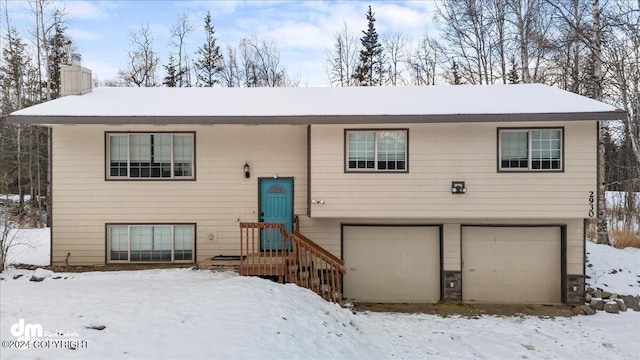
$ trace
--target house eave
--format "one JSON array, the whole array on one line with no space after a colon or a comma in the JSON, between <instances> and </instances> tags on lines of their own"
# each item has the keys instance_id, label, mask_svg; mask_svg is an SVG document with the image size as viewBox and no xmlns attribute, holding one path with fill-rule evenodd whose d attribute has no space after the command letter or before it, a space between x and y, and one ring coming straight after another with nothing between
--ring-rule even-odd
<instances>
[{"instance_id":1,"label":"house eave","mask_svg":"<svg viewBox=\"0 0 640 360\"><path fill-rule=\"evenodd\" d=\"M627 113L622 110L601 112L547 113L482 114L438 114L416 115L328 115L324 116L316 115L288 116L54 116L8 115L8 123L19 124L50 125L217 125L261 125L270 124L274 125L345 124L388 124L411 123L463 123L486 122L518 122L559 121L593 121L616 120L624 119Z\"/></svg>"}]
</instances>

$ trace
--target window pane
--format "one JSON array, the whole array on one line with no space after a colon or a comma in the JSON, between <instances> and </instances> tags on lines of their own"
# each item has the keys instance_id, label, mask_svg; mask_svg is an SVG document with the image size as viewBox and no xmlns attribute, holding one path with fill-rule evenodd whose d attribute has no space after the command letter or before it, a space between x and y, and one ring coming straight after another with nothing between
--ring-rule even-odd
<instances>
[{"instance_id":1,"label":"window pane","mask_svg":"<svg viewBox=\"0 0 640 360\"><path fill-rule=\"evenodd\" d=\"M174 155L174 176L179 177L193 177L193 135L173 135Z\"/></svg>"},{"instance_id":2,"label":"window pane","mask_svg":"<svg viewBox=\"0 0 640 360\"><path fill-rule=\"evenodd\" d=\"M528 168L528 154L527 135L527 131L504 131L500 133L501 143L500 147L501 149L500 156L501 154L501 168Z\"/></svg>"},{"instance_id":3,"label":"window pane","mask_svg":"<svg viewBox=\"0 0 640 360\"><path fill-rule=\"evenodd\" d=\"M192 260L193 258L194 230L194 226L174 226L174 258L176 261L183 260Z\"/></svg>"},{"instance_id":4,"label":"window pane","mask_svg":"<svg viewBox=\"0 0 640 360\"><path fill-rule=\"evenodd\" d=\"M129 136L130 146L130 176L134 178L143 177L150 177L151 169L151 135L147 134L133 134Z\"/></svg>"},{"instance_id":5,"label":"window pane","mask_svg":"<svg viewBox=\"0 0 640 360\"><path fill-rule=\"evenodd\" d=\"M551 170L556 170L561 168L561 163L560 159L561 155L561 130L557 129L540 129L540 130L531 130L531 142L532 152L531 156L532 165L532 169Z\"/></svg>"},{"instance_id":6,"label":"window pane","mask_svg":"<svg viewBox=\"0 0 640 360\"><path fill-rule=\"evenodd\" d=\"M110 260L113 261L125 261L129 260L128 257L128 226L110 226L109 229L109 238Z\"/></svg>"},{"instance_id":7,"label":"window pane","mask_svg":"<svg viewBox=\"0 0 640 360\"><path fill-rule=\"evenodd\" d=\"M153 139L153 156L154 162L162 163L171 161L171 135L167 134L156 134L152 135Z\"/></svg>"},{"instance_id":8,"label":"window pane","mask_svg":"<svg viewBox=\"0 0 640 360\"><path fill-rule=\"evenodd\" d=\"M150 147L152 156L151 157L152 160L149 169L148 175L144 175L142 176L155 178L162 177L171 177L171 135L165 134L153 134L151 137L151 143Z\"/></svg>"},{"instance_id":9,"label":"window pane","mask_svg":"<svg viewBox=\"0 0 640 360\"><path fill-rule=\"evenodd\" d=\"M377 150L378 170L404 170L404 166L406 158L406 131L378 131L376 134Z\"/></svg>"},{"instance_id":10,"label":"window pane","mask_svg":"<svg viewBox=\"0 0 640 360\"><path fill-rule=\"evenodd\" d=\"M139 262L142 261L151 261L151 254L153 247L153 226L131 226L130 231L131 261Z\"/></svg>"},{"instance_id":11,"label":"window pane","mask_svg":"<svg viewBox=\"0 0 640 360\"><path fill-rule=\"evenodd\" d=\"M128 158L128 135L109 135L109 155L110 165L109 176L113 177L117 177L121 176L126 177L128 168L127 164Z\"/></svg>"},{"instance_id":12,"label":"window pane","mask_svg":"<svg viewBox=\"0 0 640 360\"><path fill-rule=\"evenodd\" d=\"M374 167L375 155L374 132L366 131L353 131L347 133L348 141L348 168L353 169L371 169Z\"/></svg>"},{"instance_id":13,"label":"window pane","mask_svg":"<svg viewBox=\"0 0 640 360\"><path fill-rule=\"evenodd\" d=\"M171 262L172 233L172 226L153 226L153 247L151 251L151 261L160 262Z\"/></svg>"},{"instance_id":14,"label":"window pane","mask_svg":"<svg viewBox=\"0 0 640 360\"><path fill-rule=\"evenodd\" d=\"M151 162L151 135L147 134L131 134L130 137L130 155L131 161L142 162Z\"/></svg>"}]
</instances>

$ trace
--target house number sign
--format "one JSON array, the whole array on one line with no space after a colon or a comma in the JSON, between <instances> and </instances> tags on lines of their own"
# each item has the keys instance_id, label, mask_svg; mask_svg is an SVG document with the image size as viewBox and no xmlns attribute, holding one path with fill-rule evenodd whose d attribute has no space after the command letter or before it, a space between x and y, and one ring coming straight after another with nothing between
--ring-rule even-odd
<instances>
[{"instance_id":1,"label":"house number sign","mask_svg":"<svg viewBox=\"0 0 640 360\"><path fill-rule=\"evenodd\" d=\"M589 214L588 212L589 217L594 217L595 215L595 198L594 193L595 192L591 191L589 193L589 200L588 198L589 204Z\"/></svg>"}]
</instances>

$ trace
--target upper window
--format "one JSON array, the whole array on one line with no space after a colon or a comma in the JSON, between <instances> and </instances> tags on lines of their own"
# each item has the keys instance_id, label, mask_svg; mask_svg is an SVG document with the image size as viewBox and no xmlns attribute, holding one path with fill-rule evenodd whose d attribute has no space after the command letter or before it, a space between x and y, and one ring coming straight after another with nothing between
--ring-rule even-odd
<instances>
[{"instance_id":1,"label":"upper window","mask_svg":"<svg viewBox=\"0 0 640 360\"><path fill-rule=\"evenodd\" d=\"M407 130L347 130L346 135L346 170L350 172L361 171L402 172L407 172Z\"/></svg>"},{"instance_id":2,"label":"upper window","mask_svg":"<svg viewBox=\"0 0 640 360\"><path fill-rule=\"evenodd\" d=\"M562 157L563 149L563 129L555 128L549 129L499 129L499 170L504 171L561 171L563 168L563 161Z\"/></svg>"},{"instance_id":3,"label":"upper window","mask_svg":"<svg viewBox=\"0 0 640 360\"><path fill-rule=\"evenodd\" d=\"M194 179L194 133L108 133L107 138L107 174L109 179Z\"/></svg>"}]
</instances>

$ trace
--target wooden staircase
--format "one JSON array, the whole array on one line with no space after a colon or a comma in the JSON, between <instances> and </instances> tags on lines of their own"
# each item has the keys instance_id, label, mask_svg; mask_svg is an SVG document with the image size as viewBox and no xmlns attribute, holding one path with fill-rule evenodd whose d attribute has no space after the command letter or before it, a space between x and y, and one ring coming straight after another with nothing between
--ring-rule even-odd
<instances>
[{"instance_id":1,"label":"wooden staircase","mask_svg":"<svg viewBox=\"0 0 640 360\"><path fill-rule=\"evenodd\" d=\"M277 277L281 283L293 283L312 290L326 300L338 303L342 302L341 283L341 276L346 273L343 261L309 239L296 230L292 233L285 230L284 225L278 223L244 222L240 224L241 237L239 274L243 275L254 276Z\"/></svg>"}]
</instances>

